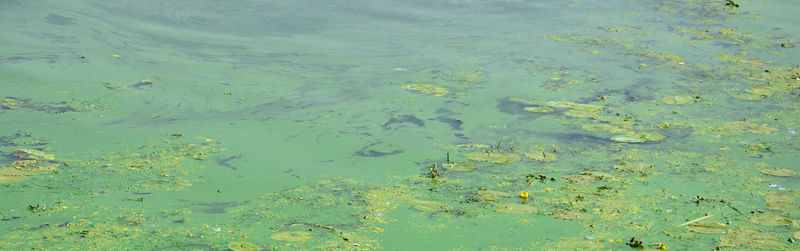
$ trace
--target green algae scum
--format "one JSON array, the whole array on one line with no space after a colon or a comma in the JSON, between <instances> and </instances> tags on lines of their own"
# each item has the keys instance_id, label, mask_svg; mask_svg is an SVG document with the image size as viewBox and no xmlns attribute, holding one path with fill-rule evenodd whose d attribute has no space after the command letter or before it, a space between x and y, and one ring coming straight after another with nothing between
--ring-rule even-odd
<instances>
[{"instance_id":1,"label":"green algae scum","mask_svg":"<svg viewBox=\"0 0 800 251\"><path fill-rule=\"evenodd\" d=\"M216 1L136 1L122 0L38 1L0 0L0 250L725 250L800 250L800 87L800 30L796 0L578 0L288 1L266 0Z\"/></svg>"}]
</instances>

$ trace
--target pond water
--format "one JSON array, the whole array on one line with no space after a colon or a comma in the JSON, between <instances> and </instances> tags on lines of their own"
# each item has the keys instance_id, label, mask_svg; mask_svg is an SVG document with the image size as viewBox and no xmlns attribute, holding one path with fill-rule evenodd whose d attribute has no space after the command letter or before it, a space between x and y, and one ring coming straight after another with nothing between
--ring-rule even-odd
<instances>
[{"instance_id":1,"label":"pond water","mask_svg":"<svg viewBox=\"0 0 800 251\"><path fill-rule=\"evenodd\" d=\"M730 0L488 1L457 0L409 1L167 1L137 0L27 1L1 0L0 5L0 227L0 249L309 250L454 250L697 249L800 249L800 176L800 140L795 130L800 129L800 30L795 1Z\"/></svg>"}]
</instances>

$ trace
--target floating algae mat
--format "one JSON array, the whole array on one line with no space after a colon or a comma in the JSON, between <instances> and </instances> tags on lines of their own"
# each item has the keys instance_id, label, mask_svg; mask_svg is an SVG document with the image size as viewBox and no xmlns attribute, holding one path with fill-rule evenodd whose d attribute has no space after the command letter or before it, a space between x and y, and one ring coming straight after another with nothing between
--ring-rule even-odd
<instances>
[{"instance_id":1,"label":"floating algae mat","mask_svg":"<svg viewBox=\"0 0 800 251\"><path fill-rule=\"evenodd\" d=\"M793 1L693 0L575 2L571 1L251 1L115 1L81 0L66 4L56 1L5 1L0 6L0 195L0 249L177 250L581 250L671 249L676 250L800 250L800 66L800 34Z\"/></svg>"}]
</instances>

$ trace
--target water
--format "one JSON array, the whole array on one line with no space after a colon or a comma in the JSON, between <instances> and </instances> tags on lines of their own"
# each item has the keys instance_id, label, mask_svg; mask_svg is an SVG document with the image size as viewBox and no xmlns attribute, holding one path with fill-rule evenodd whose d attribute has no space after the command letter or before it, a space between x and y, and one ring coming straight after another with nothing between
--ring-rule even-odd
<instances>
[{"instance_id":1,"label":"water","mask_svg":"<svg viewBox=\"0 0 800 251\"><path fill-rule=\"evenodd\" d=\"M186 1L0 1L0 190L0 248L5 249L347 249L623 249L636 245L657 249L660 242L673 249L780 249L797 248L798 212L797 196L799 148L797 136L800 71L797 67L799 30L791 1L372 1Z\"/></svg>"}]
</instances>

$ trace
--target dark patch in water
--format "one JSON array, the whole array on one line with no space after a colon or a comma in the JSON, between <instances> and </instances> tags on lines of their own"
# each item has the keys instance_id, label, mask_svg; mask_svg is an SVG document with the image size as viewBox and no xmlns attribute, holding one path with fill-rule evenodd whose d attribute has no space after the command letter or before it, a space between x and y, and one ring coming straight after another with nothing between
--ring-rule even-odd
<instances>
[{"instance_id":1,"label":"dark patch in water","mask_svg":"<svg viewBox=\"0 0 800 251\"><path fill-rule=\"evenodd\" d=\"M375 142L364 147L358 151L354 154L355 156L368 157L381 157L398 154L399 154L405 151L402 150L382 151L378 151L370 149L368 149L378 144L380 144L380 142Z\"/></svg>"},{"instance_id":2,"label":"dark patch in water","mask_svg":"<svg viewBox=\"0 0 800 251\"><path fill-rule=\"evenodd\" d=\"M154 84L150 81L144 81L136 83L130 86L133 88L140 89L140 90L147 87L150 87Z\"/></svg>"},{"instance_id":3,"label":"dark patch in water","mask_svg":"<svg viewBox=\"0 0 800 251\"><path fill-rule=\"evenodd\" d=\"M28 60L30 59L25 57L19 56L13 56L9 57L6 57L1 60L0 61L0 62L5 63L20 63L23 61Z\"/></svg>"},{"instance_id":4,"label":"dark patch in water","mask_svg":"<svg viewBox=\"0 0 800 251\"><path fill-rule=\"evenodd\" d=\"M416 117L412 115L403 115L401 116L392 118L387 121L383 126L384 130L388 130L392 129L392 125L395 124L410 123L415 125L419 127L425 127L424 121L423 121Z\"/></svg>"},{"instance_id":5,"label":"dark patch in water","mask_svg":"<svg viewBox=\"0 0 800 251\"><path fill-rule=\"evenodd\" d=\"M75 25L78 24L74 21L75 19L70 18L62 16L55 14L49 14L45 19L46 22L50 24L57 25Z\"/></svg>"},{"instance_id":6,"label":"dark patch in water","mask_svg":"<svg viewBox=\"0 0 800 251\"><path fill-rule=\"evenodd\" d=\"M226 158L218 158L220 157L215 158L215 160L218 165L226 167L232 170L237 171L237 168L231 165L229 162L233 160L239 159L242 157L241 154L237 154Z\"/></svg>"},{"instance_id":7,"label":"dark patch in water","mask_svg":"<svg viewBox=\"0 0 800 251\"><path fill-rule=\"evenodd\" d=\"M204 208L197 210L200 212L210 214L225 214L226 212L226 208L232 207L238 205L237 203L233 202L220 202L216 203L199 203L196 205L203 207L205 207Z\"/></svg>"},{"instance_id":8,"label":"dark patch in water","mask_svg":"<svg viewBox=\"0 0 800 251\"><path fill-rule=\"evenodd\" d=\"M155 248L151 250L198 250L196 249L205 250L218 250L207 244L197 244L189 243L191 244L186 244L169 246L160 248Z\"/></svg>"},{"instance_id":9,"label":"dark patch in water","mask_svg":"<svg viewBox=\"0 0 800 251\"><path fill-rule=\"evenodd\" d=\"M519 102L510 101L508 97L499 100L497 106L500 111L505 113L518 115L533 116L536 114L532 112L525 111L524 108L532 105Z\"/></svg>"},{"instance_id":10,"label":"dark patch in water","mask_svg":"<svg viewBox=\"0 0 800 251\"><path fill-rule=\"evenodd\" d=\"M608 138L603 138L596 136L588 134L574 133L557 133L553 134L548 134L552 137L564 142L578 142L587 143L602 144L604 145L613 142Z\"/></svg>"},{"instance_id":11,"label":"dark patch in water","mask_svg":"<svg viewBox=\"0 0 800 251\"><path fill-rule=\"evenodd\" d=\"M460 120L442 116L440 116L435 119L437 120L444 123L448 124L453 130L463 130L460 127L463 122Z\"/></svg>"},{"instance_id":12,"label":"dark patch in water","mask_svg":"<svg viewBox=\"0 0 800 251\"><path fill-rule=\"evenodd\" d=\"M0 221L9 221L19 219L23 217L15 216L13 216L9 218L4 218L0 219Z\"/></svg>"}]
</instances>

